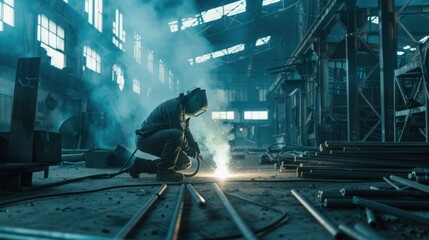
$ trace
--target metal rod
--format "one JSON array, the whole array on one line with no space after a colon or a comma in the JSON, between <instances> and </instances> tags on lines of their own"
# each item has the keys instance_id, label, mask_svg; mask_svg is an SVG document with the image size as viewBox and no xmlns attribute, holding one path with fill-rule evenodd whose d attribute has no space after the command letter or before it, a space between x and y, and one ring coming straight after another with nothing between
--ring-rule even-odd
<instances>
[{"instance_id":1,"label":"metal rod","mask_svg":"<svg viewBox=\"0 0 429 240\"><path fill-rule=\"evenodd\" d=\"M245 239L250 239L255 240L257 239L251 230L245 223L241 218L222 191L216 183L213 183L213 188L214 186L215 191L219 197L226 209L230 214L233 220L243 235Z\"/></svg>"},{"instance_id":2,"label":"metal rod","mask_svg":"<svg viewBox=\"0 0 429 240\"><path fill-rule=\"evenodd\" d=\"M380 240L385 239L381 236L375 231L371 228L369 227L365 224L361 223L358 223L354 225L354 229L362 234L368 238L366 239L376 240Z\"/></svg>"},{"instance_id":3,"label":"metal rod","mask_svg":"<svg viewBox=\"0 0 429 240\"><path fill-rule=\"evenodd\" d=\"M85 235L81 234L67 233L62 232L48 231L32 229L25 228L7 227L0 227L0 238L3 239L71 239L84 240L82 239L88 240L92 239L97 240L106 240L112 238L108 238L97 236Z\"/></svg>"},{"instance_id":4,"label":"metal rod","mask_svg":"<svg viewBox=\"0 0 429 240\"><path fill-rule=\"evenodd\" d=\"M365 211L367 220L367 224L372 227L374 228L378 228L379 226L379 224L375 215L374 211L369 208L365 208Z\"/></svg>"},{"instance_id":5,"label":"metal rod","mask_svg":"<svg viewBox=\"0 0 429 240\"><path fill-rule=\"evenodd\" d=\"M196 205L200 207L205 207L206 205L206 201L193 186L192 184L188 183L186 185L188 190L190 193Z\"/></svg>"},{"instance_id":6,"label":"metal rod","mask_svg":"<svg viewBox=\"0 0 429 240\"><path fill-rule=\"evenodd\" d=\"M429 186L406 179L396 176L392 175L391 174L390 179L396 182L398 182L402 184L424 192L429 193Z\"/></svg>"},{"instance_id":7,"label":"metal rod","mask_svg":"<svg viewBox=\"0 0 429 240\"><path fill-rule=\"evenodd\" d=\"M409 220L421 224L425 226L429 226L429 218L426 218L397 208L393 207L374 201L358 197L353 197L353 203L357 205L362 207L366 207L370 208L374 210L383 212L396 216L408 219Z\"/></svg>"},{"instance_id":8,"label":"metal rod","mask_svg":"<svg viewBox=\"0 0 429 240\"><path fill-rule=\"evenodd\" d=\"M157 192L153 194L150 198L140 210L123 226L115 236L115 238L119 238L122 239L127 237L128 235L142 218L145 215L155 202L163 193L166 189L167 188L167 184L163 184Z\"/></svg>"},{"instance_id":9,"label":"metal rod","mask_svg":"<svg viewBox=\"0 0 429 240\"><path fill-rule=\"evenodd\" d=\"M179 195L176 206L168 232L166 239L171 240L177 240L179 236L180 227L182 214L183 212L184 201L185 191L185 186L184 182L181 186L181 187Z\"/></svg>"},{"instance_id":10,"label":"metal rod","mask_svg":"<svg viewBox=\"0 0 429 240\"><path fill-rule=\"evenodd\" d=\"M400 190L400 187L395 184L385 177L383 177L384 182L385 181L390 185L397 190Z\"/></svg>"},{"instance_id":11,"label":"metal rod","mask_svg":"<svg viewBox=\"0 0 429 240\"><path fill-rule=\"evenodd\" d=\"M384 199L377 198L375 199L371 199L381 204L383 204L402 209L411 210L429 210L429 206L428 201L414 200L401 200L389 198L389 199L384 198ZM353 200L354 199L348 198L343 199L339 198L328 198L324 200L324 206L328 208L355 208L356 206Z\"/></svg>"},{"instance_id":12,"label":"metal rod","mask_svg":"<svg viewBox=\"0 0 429 240\"><path fill-rule=\"evenodd\" d=\"M312 216L318 220L321 225L336 239L337 239L341 238L341 231L331 220L326 217L309 203L306 199L301 196L298 192L291 188L291 192L298 201L309 211Z\"/></svg>"},{"instance_id":13,"label":"metal rod","mask_svg":"<svg viewBox=\"0 0 429 240\"><path fill-rule=\"evenodd\" d=\"M319 190L318 194L317 196L319 201L323 203L326 198L342 198L343 196L340 191L327 191Z\"/></svg>"},{"instance_id":14,"label":"metal rod","mask_svg":"<svg viewBox=\"0 0 429 240\"><path fill-rule=\"evenodd\" d=\"M429 195L424 193L412 190L399 190L401 191L395 190L370 190L356 189L358 190L352 189L341 189L342 196L351 197L355 196L368 197L404 197L425 198L429 198Z\"/></svg>"},{"instance_id":15,"label":"metal rod","mask_svg":"<svg viewBox=\"0 0 429 240\"><path fill-rule=\"evenodd\" d=\"M342 224L341 224L337 227L348 236L353 239L360 240L367 240L368 238L366 236L352 228Z\"/></svg>"}]
</instances>

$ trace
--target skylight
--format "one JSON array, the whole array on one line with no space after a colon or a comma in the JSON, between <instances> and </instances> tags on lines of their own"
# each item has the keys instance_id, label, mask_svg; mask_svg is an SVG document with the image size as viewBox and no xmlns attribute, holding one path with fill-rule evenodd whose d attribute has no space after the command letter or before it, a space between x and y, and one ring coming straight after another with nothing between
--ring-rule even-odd
<instances>
[{"instance_id":1,"label":"skylight","mask_svg":"<svg viewBox=\"0 0 429 240\"><path fill-rule=\"evenodd\" d=\"M240 0L235 2L224 5L216 8L210 9L199 14L193 17L183 18L181 20L181 30L191 27L196 26L200 24L205 23L212 21L217 20L224 16L233 16L242 13L246 11L246 0ZM175 32L179 30L179 24L177 20L169 22L170 30L171 32Z\"/></svg>"},{"instance_id":2,"label":"skylight","mask_svg":"<svg viewBox=\"0 0 429 240\"><path fill-rule=\"evenodd\" d=\"M262 6L266 6L274 3L280 2L280 0L263 0L262 5Z\"/></svg>"},{"instance_id":3,"label":"skylight","mask_svg":"<svg viewBox=\"0 0 429 240\"><path fill-rule=\"evenodd\" d=\"M268 36L266 37L260 38L256 41L255 46L258 46L263 45L269 42L271 37L272 36Z\"/></svg>"},{"instance_id":4,"label":"skylight","mask_svg":"<svg viewBox=\"0 0 429 240\"><path fill-rule=\"evenodd\" d=\"M245 50L245 44L239 44L231 47L220 50L210 53L199 56L194 59L190 59L188 60L190 64L191 65L208 61L208 60L217 58L222 57L226 55L234 54L242 51ZM267 44L270 40L271 36L265 36L267 37L260 38L256 41L255 46L259 46Z\"/></svg>"}]
</instances>

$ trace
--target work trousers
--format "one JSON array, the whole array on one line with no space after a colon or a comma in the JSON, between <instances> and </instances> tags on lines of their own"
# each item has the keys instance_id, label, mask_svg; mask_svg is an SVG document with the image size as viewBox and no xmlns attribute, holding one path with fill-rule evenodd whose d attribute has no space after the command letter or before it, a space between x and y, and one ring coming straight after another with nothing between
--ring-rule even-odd
<instances>
[{"instance_id":1,"label":"work trousers","mask_svg":"<svg viewBox=\"0 0 429 240\"><path fill-rule=\"evenodd\" d=\"M184 151L182 150L182 146L185 140L185 137L183 132L177 129L165 129L144 137L137 135L136 140L137 148L141 151L160 157L156 168L165 170L168 169L181 170L189 168L191 165L191 161Z\"/></svg>"}]
</instances>

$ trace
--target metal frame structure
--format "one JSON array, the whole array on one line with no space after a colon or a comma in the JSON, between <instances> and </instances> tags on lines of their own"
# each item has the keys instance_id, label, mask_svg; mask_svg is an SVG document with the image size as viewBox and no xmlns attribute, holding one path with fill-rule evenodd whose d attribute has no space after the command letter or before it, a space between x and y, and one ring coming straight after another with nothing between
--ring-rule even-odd
<instances>
[{"instance_id":1,"label":"metal frame structure","mask_svg":"<svg viewBox=\"0 0 429 240\"><path fill-rule=\"evenodd\" d=\"M397 74L398 27L402 27L406 35L413 36L400 21L399 14L422 14L426 8L417 5L409 6L411 0L401 6L395 6L395 0L384 0L369 6L359 6L356 1L333 0L328 2L310 28L302 41L278 75L276 79L269 89L269 94L275 99L273 108L277 142L283 141L287 143L311 146L317 146L324 141L366 141L389 142L398 141L398 124L405 130L399 130L405 133L412 122L411 119L400 122L398 118L404 115L404 111L397 106L395 78ZM299 115L292 119L286 115L294 112L291 106L301 105ZM426 63L426 47L421 47L420 61L422 66ZM426 66L420 70L420 78L427 79ZM420 135L427 136L427 127L422 127L418 130ZM415 111L426 112L426 104ZM289 103L299 98L299 103L295 104ZM428 125L427 116L423 124ZM426 88L420 87L420 89L429 92ZM290 95L300 93L299 97ZM375 17L379 23L373 23ZM295 84L298 79L302 84Z\"/></svg>"}]
</instances>

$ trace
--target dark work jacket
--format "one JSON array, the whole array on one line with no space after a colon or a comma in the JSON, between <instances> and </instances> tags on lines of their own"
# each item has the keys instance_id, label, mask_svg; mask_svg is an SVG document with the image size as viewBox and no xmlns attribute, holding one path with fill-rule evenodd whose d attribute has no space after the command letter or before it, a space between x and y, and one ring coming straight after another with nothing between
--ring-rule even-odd
<instances>
[{"instance_id":1,"label":"dark work jacket","mask_svg":"<svg viewBox=\"0 0 429 240\"><path fill-rule=\"evenodd\" d=\"M157 106L149 115L145 121L141 125L141 129L136 130L136 134L142 136L143 138L149 136L158 131L168 129L176 129L180 130L184 133L185 139L182 149L188 153L190 146L199 152L199 148L192 135L189 128L189 119L185 118L184 98L181 94L181 96L166 101Z\"/></svg>"}]
</instances>

